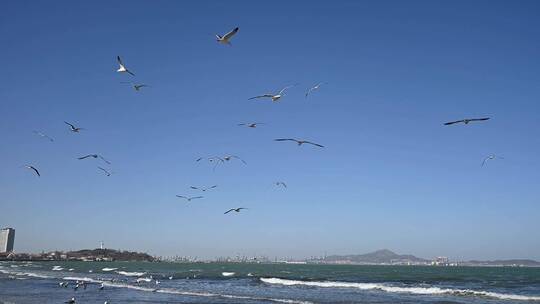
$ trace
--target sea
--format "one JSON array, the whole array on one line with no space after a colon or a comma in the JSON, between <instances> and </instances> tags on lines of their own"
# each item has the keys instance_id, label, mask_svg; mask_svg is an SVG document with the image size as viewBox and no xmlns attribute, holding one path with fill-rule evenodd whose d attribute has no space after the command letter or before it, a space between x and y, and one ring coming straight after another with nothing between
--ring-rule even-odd
<instances>
[{"instance_id":1,"label":"sea","mask_svg":"<svg viewBox=\"0 0 540 304\"><path fill-rule=\"evenodd\" d=\"M0 303L5 304L19 303L23 304L63 303L74 297L77 303L177 303L281 303L298 304L321 303L433 303L445 304L460 303L540 303L540 268L500 267L450 267L404 266L323 265L301 264L207 263L98 262L0 262ZM78 289L74 289L77 281L86 283L86 289L81 283ZM68 283L66 288L59 285L62 281Z\"/></svg>"}]
</instances>

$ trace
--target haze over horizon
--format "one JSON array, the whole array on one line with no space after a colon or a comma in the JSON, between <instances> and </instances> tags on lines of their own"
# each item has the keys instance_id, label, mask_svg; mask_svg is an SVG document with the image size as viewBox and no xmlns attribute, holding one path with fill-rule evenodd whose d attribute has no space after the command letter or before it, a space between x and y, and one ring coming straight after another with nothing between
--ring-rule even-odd
<instances>
[{"instance_id":1,"label":"haze over horizon","mask_svg":"<svg viewBox=\"0 0 540 304\"><path fill-rule=\"evenodd\" d=\"M121 2L10 2L0 12L0 139L0 227L16 228L15 252L96 248L102 240L108 248L142 251L157 255L180 255L207 258L240 254L299 258L327 254L361 254L384 248L425 258L444 256L459 260L528 259L540 260L540 158L540 52L540 2L534 1L432 1L324 2L213 2L139 1ZM248 164L231 162L212 170L212 165L194 162L199 157L227 154L240 155ZM299 83L278 103L247 98ZM96 168L100 161L76 159L95 152L111 161L109 178ZM187 203L174 195L201 195L188 187L215 185L219 187L204 193L204 199ZM323 144L324 149L272 141L284 137L302 138ZM492 119L478 124L443 126L446 121L486 116ZM237 26L241 29L228 46L217 44L214 34L224 34ZM136 77L117 73L116 55L120 55ZM304 90L320 81L328 83L306 100ZM136 93L125 81L145 83L151 86ZM71 122L87 130L73 135L63 121ZM491 153L505 157L481 167L482 160ZM40 169L41 178L20 167L31 163ZM31 133L36 129L54 138L53 143ZM265 122L255 129L236 126L248 122ZM249 207L245 212L222 214L232 207ZM275 181L287 182L286 190L275 186Z\"/></svg>"}]
</instances>

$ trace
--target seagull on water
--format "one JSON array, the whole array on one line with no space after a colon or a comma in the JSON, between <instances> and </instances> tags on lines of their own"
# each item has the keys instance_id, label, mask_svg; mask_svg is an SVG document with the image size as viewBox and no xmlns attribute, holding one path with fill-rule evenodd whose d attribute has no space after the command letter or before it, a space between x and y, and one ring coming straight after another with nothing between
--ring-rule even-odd
<instances>
[{"instance_id":1,"label":"seagull on water","mask_svg":"<svg viewBox=\"0 0 540 304\"><path fill-rule=\"evenodd\" d=\"M314 91L319 89L321 85L326 84L322 82L321 82L310 88L309 88L305 94L306 99L310 93Z\"/></svg>"},{"instance_id":2,"label":"seagull on water","mask_svg":"<svg viewBox=\"0 0 540 304\"><path fill-rule=\"evenodd\" d=\"M261 98L270 98L273 102L277 102L278 101L284 96L284 92L288 89L295 86L296 85L291 85L285 87L275 94L271 93L255 96L248 99L249 100Z\"/></svg>"},{"instance_id":3,"label":"seagull on water","mask_svg":"<svg viewBox=\"0 0 540 304\"><path fill-rule=\"evenodd\" d=\"M216 34L217 42L231 46L233 46L232 45L229 40L238 32L239 28L240 27L237 27L235 28L226 34L222 36Z\"/></svg>"},{"instance_id":4,"label":"seagull on water","mask_svg":"<svg viewBox=\"0 0 540 304\"><path fill-rule=\"evenodd\" d=\"M274 185L279 186L283 186L284 188L288 188L287 187L286 183L282 182L283 181L279 181L274 183L276 184Z\"/></svg>"},{"instance_id":5,"label":"seagull on water","mask_svg":"<svg viewBox=\"0 0 540 304\"><path fill-rule=\"evenodd\" d=\"M39 177L40 177L40 173L34 166L30 165L25 165L24 167L33 171L34 171L35 174Z\"/></svg>"},{"instance_id":6,"label":"seagull on water","mask_svg":"<svg viewBox=\"0 0 540 304\"><path fill-rule=\"evenodd\" d=\"M70 130L73 132L77 133L81 131L81 130L85 130L83 128L77 127L72 124L68 122L64 121L64 123L70 126Z\"/></svg>"},{"instance_id":7,"label":"seagull on water","mask_svg":"<svg viewBox=\"0 0 540 304\"><path fill-rule=\"evenodd\" d=\"M100 155L96 154L88 154L90 155L86 155L78 158L79 160L83 160L91 157L96 159L99 158L105 162L105 163L110 164L111 164L110 162Z\"/></svg>"},{"instance_id":8,"label":"seagull on water","mask_svg":"<svg viewBox=\"0 0 540 304\"><path fill-rule=\"evenodd\" d=\"M224 212L224 214L227 214L233 211L237 212L241 212L240 211L248 208L241 207L239 208L234 208L227 210L229 211Z\"/></svg>"},{"instance_id":9,"label":"seagull on water","mask_svg":"<svg viewBox=\"0 0 540 304\"><path fill-rule=\"evenodd\" d=\"M106 175L107 176L111 176L112 173L105 169L99 166L97 168L104 172Z\"/></svg>"},{"instance_id":10,"label":"seagull on water","mask_svg":"<svg viewBox=\"0 0 540 304\"><path fill-rule=\"evenodd\" d=\"M483 167L489 160L500 159L504 159L504 157L502 157L494 155L490 155L485 158L484 159L481 166Z\"/></svg>"},{"instance_id":11,"label":"seagull on water","mask_svg":"<svg viewBox=\"0 0 540 304\"><path fill-rule=\"evenodd\" d=\"M63 302L68 304L72 304L76 303L75 299L73 296L70 300Z\"/></svg>"},{"instance_id":12,"label":"seagull on water","mask_svg":"<svg viewBox=\"0 0 540 304\"><path fill-rule=\"evenodd\" d=\"M38 131L33 131L33 133L41 137L48 139L50 142L54 142L54 139L43 133Z\"/></svg>"},{"instance_id":13,"label":"seagull on water","mask_svg":"<svg viewBox=\"0 0 540 304\"><path fill-rule=\"evenodd\" d=\"M117 72L122 73L127 73L133 76L135 76L134 73L133 73L126 68L121 59L120 56L117 56L117 61L119 65Z\"/></svg>"},{"instance_id":14,"label":"seagull on water","mask_svg":"<svg viewBox=\"0 0 540 304\"><path fill-rule=\"evenodd\" d=\"M99 290L103 290L105 286L104 283L100 283L102 284L100 285Z\"/></svg>"},{"instance_id":15,"label":"seagull on water","mask_svg":"<svg viewBox=\"0 0 540 304\"><path fill-rule=\"evenodd\" d=\"M251 128L255 128L259 125L264 125L264 123L241 123L237 125L240 126L245 126Z\"/></svg>"},{"instance_id":16,"label":"seagull on water","mask_svg":"<svg viewBox=\"0 0 540 304\"><path fill-rule=\"evenodd\" d=\"M208 191L207 190L213 189L219 186L215 185L212 185L214 186L206 187L200 187L190 186L191 189L196 190L200 190L204 192Z\"/></svg>"},{"instance_id":17,"label":"seagull on water","mask_svg":"<svg viewBox=\"0 0 540 304\"><path fill-rule=\"evenodd\" d=\"M299 140L291 138L281 138L279 139L275 139L275 141L293 141L297 143L300 146L304 144L310 144L319 147L323 147L325 146L316 143L304 140Z\"/></svg>"},{"instance_id":18,"label":"seagull on water","mask_svg":"<svg viewBox=\"0 0 540 304\"><path fill-rule=\"evenodd\" d=\"M463 123L467 125L468 124L471 122L481 121L485 121L491 119L488 117L484 117L486 118L471 118L463 119L455 121L451 121L451 122L444 123L444 125L451 125L459 123Z\"/></svg>"},{"instance_id":19,"label":"seagull on water","mask_svg":"<svg viewBox=\"0 0 540 304\"><path fill-rule=\"evenodd\" d=\"M185 199L189 202L190 202L195 199L200 199L204 197L202 196L188 197L186 196L176 195L176 197Z\"/></svg>"}]
</instances>

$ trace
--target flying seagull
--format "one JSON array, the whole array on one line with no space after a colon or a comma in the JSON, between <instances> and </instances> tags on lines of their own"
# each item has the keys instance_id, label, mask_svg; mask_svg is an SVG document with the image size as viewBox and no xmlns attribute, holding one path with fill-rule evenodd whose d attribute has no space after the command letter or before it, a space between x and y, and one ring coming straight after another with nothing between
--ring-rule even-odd
<instances>
[{"instance_id":1,"label":"flying seagull","mask_svg":"<svg viewBox=\"0 0 540 304\"><path fill-rule=\"evenodd\" d=\"M234 208L227 210L229 211L224 212L224 214L227 214L233 211L237 212L241 212L240 211L248 208L241 207L239 208Z\"/></svg>"},{"instance_id":2,"label":"flying seagull","mask_svg":"<svg viewBox=\"0 0 540 304\"><path fill-rule=\"evenodd\" d=\"M24 167L33 171L34 171L35 174L39 177L40 177L40 173L34 166L30 165L25 165Z\"/></svg>"},{"instance_id":3,"label":"flying seagull","mask_svg":"<svg viewBox=\"0 0 540 304\"><path fill-rule=\"evenodd\" d=\"M281 138L279 139L275 139L275 141L293 141L297 143L300 146L304 144L310 144L319 147L324 147L324 146L319 144L304 140L299 140L291 138Z\"/></svg>"},{"instance_id":4,"label":"flying seagull","mask_svg":"<svg viewBox=\"0 0 540 304\"><path fill-rule=\"evenodd\" d=\"M237 27L235 28L223 36L219 35L216 34L217 42L231 46L232 45L229 40L238 32L239 28L240 27Z\"/></svg>"},{"instance_id":5,"label":"flying seagull","mask_svg":"<svg viewBox=\"0 0 540 304\"><path fill-rule=\"evenodd\" d=\"M105 169L99 166L97 168L104 172L106 175L107 176L111 176L112 173Z\"/></svg>"},{"instance_id":6,"label":"flying seagull","mask_svg":"<svg viewBox=\"0 0 540 304\"><path fill-rule=\"evenodd\" d=\"M451 122L444 123L444 125L451 125L459 123L469 124L470 122L481 121L485 121L491 119L488 117L484 118L477 118L463 119L455 121L451 121Z\"/></svg>"},{"instance_id":7,"label":"flying seagull","mask_svg":"<svg viewBox=\"0 0 540 304\"><path fill-rule=\"evenodd\" d=\"M321 85L325 84L321 82L310 88L309 88L305 94L306 99L310 93L314 91L319 89Z\"/></svg>"},{"instance_id":8,"label":"flying seagull","mask_svg":"<svg viewBox=\"0 0 540 304\"><path fill-rule=\"evenodd\" d=\"M494 155L490 155L485 158L484 159L481 165L483 167L489 160L493 160L498 158L499 159L504 159L504 157L502 157Z\"/></svg>"},{"instance_id":9,"label":"flying seagull","mask_svg":"<svg viewBox=\"0 0 540 304\"><path fill-rule=\"evenodd\" d=\"M124 64L123 64L121 59L120 56L117 56L117 61L119 65L117 72L122 73L127 73L133 76L135 76L134 73L133 73L126 68Z\"/></svg>"},{"instance_id":10,"label":"flying seagull","mask_svg":"<svg viewBox=\"0 0 540 304\"><path fill-rule=\"evenodd\" d=\"M296 85L289 85L291 86L287 86L282 89L277 93L275 94L271 93L260 95L253 97L249 98L248 100L256 99L261 98L272 98L270 99L274 102L280 101L278 100L284 96L284 92L288 89L295 86Z\"/></svg>"},{"instance_id":11,"label":"flying seagull","mask_svg":"<svg viewBox=\"0 0 540 304\"><path fill-rule=\"evenodd\" d=\"M70 130L73 132L77 133L81 131L81 130L85 130L83 128L77 127L72 124L68 122L64 121L64 123L70 126Z\"/></svg>"},{"instance_id":12,"label":"flying seagull","mask_svg":"<svg viewBox=\"0 0 540 304\"><path fill-rule=\"evenodd\" d=\"M287 185L283 182L281 181L277 181L279 182L275 182L276 186L284 186L282 187L287 188Z\"/></svg>"},{"instance_id":13,"label":"flying seagull","mask_svg":"<svg viewBox=\"0 0 540 304\"><path fill-rule=\"evenodd\" d=\"M245 126L251 128L255 128L259 125L263 125L265 123L241 123L237 125L240 126Z\"/></svg>"},{"instance_id":14,"label":"flying seagull","mask_svg":"<svg viewBox=\"0 0 540 304\"><path fill-rule=\"evenodd\" d=\"M50 142L54 142L53 138L52 138L45 134L41 132L37 131L33 131L33 133L41 137L48 139Z\"/></svg>"},{"instance_id":15,"label":"flying seagull","mask_svg":"<svg viewBox=\"0 0 540 304\"><path fill-rule=\"evenodd\" d=\"M227 155L222 158L225 161L229 161L233 159L237 159L241 161L245 164L247 165L247 164L244 160L237 156L233 155Z\"/></svg>"},{"instance_id":16,"label":"flying seagull","mask_svg":"<svg viewBox=\"0 0 540 304\"><path fill-rule=\"evenodd\" d=\"M206 192L208 190L213 189L217 187L217 185L212 185L214 186L206 187L200 187L190 186L191 189L196 190L200 190L204 192Z\"/></svg>"},{"instance_id":17,"label":"flying seagull","mask_svg":"<svg viewBox=\"0 0 540 304\"><path fill-rule=\"evenodd\" d=\"M191 202L191 200L198 199L204 198L202 197L204 196L189 197L178 195L176 195L176 197L185 199L189 202Z\"/></svg>"},{"instance_id":18,"label":"flying seagull","mask_svg":"<svg viewBox=\"0 0 540 304\"><path fill-rule=\"evenodd\" d=\"M110 162L100 155L96 154L88 154L90 155L86 155L78 158L80 160L86 159L91 157L96 159L99 158L108 164L112 164Z\"/></svg>"},{"instance_id":19,"label":"flying seagull","mask_svg":"<svg viewBox=\"0 0 540 304\"><path fill-rule=\"evenodd\" d=\"M139 84L131 82L120 82L126 84L131 84L131 85L135 91L139 91L144 87L149 87L149 85L143 84Z\"/></svg>"}]
</instances>

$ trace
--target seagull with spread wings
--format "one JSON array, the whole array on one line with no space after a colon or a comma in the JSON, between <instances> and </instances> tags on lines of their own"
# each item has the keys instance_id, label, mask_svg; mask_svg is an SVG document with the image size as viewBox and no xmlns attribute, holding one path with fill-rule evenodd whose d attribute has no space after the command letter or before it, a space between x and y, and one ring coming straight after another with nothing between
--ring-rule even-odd
<instances>
[{"instance_id":1,"label":"seagull with spread wings","mask_svg":"<svg viewBox=\"0 0 540 304\"><path fill-rule=\"evenodd\" d=\"M494 155L491 155L487 156L487 157L483 159L481 166L483 167L488 161L496 159L504 159L504 157L502 157Z\"/></svg>"},{"instance_id":2,"label":"seagull with spread wings","mask_svg":"<svg viewBox=\"0 0 540 304\"><path fill-rule=\"evenodd\" d=\"M300 146L304 144L308 144L323 148L325 146L316 143L305 140L299 140L291 138L281 138L279 139L275 139L275 141L291 141L295 142Z\"/></svg>"},{"instance_id":3,"label":"seagull with spread wings","mask_svg":"<svg viewBox=\"0 0 540 304\"><path fill-rule=\"evenodd\" d=\"M314 91L319 89L321 85L326 84L322 82L321 82L310 88L309 88L305 94L306 99L310 93L311 94Z\"/></svg>"},{"instance_id":4,"label":"seagull with spread wings","mask_svg":"<svg viewBox=\"0 0 540 304\"><path fill-rule=\"evenodd\" d=\"M237 125L240 126L245 126L251 128L255 128L259 125L264 125L264 123L241 123Z\"/></svg>"},{"instance_id":5,"label":"seagull with spread wings","mask_svg":"<svg viewBox=\"0 0 540 304\"><path fill-rule=\"evenodd\" d=\"M190 186L191 189L195 190L199 190L205 192L208 190L213 189L219 186L217 185L212 185L214 186L206 187L202 187Z\"/></svg>"},{"instance_id":6,"label":"seagull with spread wings","mask_svg":"<svg viewBox=\"0 0 540 304\"><path fill-rule=\"evenodd\" d=\"M97 159L98 158L99 158L105 162L105 163L110 164L111 164L110 162L100 155L96 154L87 154L89 155L82 156L77 159L82 160L92 157L91 158Z\"/></svg>"},{"instance_id":7,"label":"seagull with spread wings","mask_svg":"<svg viewBox=\"0 0 540 304\"><path fill-rule=\"evenodd\" d=\"M75 132L73 133L78 133L82 130L84 130L83 128L77 127L74 125L68 122L64 121L64 123L70 126L70 131Z\"/></svg>"},{"instance_id":8,"label":"seagull with spread wings","mask_svg":"<svg viewBox=\"0 0 540 304\"><path fill-rule=\"evenodd\" d=\"M133 76L135 76L135 74L128 70L121 60L120 56L117 56L117 61L119 65L119 68L117 70L118 73L127 73Z\"/></svg>"},{"instance_id":9,"label":"seagull with spread wings","mask_svg":"<svg viewBox=\"0 0 540 304\"><path fill-rule=\"evenodd\" d=\"M470 122L485 121L491 119L488 117L484 117L486 118L471 118L463 119L455 121L451 121L451 122L444 123L444 125L451 125L460 123L469 124Z\"/></svg>"},{"instance_id":10,"label":"seagull with spread wings","mask_svg":"<svg viewBox=\"0 0 540 304\"><path fill-rule=\"evenodd\" d=\"M296 86L294 85L290 85L285 87L278 92L274 94L275 93L271 93L255 96L248 99L249 100L263 98L270 98L273 102L277 102L278 101L283 97L286 90L290 88Z\"/></svg>"},{"instance_id":11,"label":"seagull with spread wings","mask_svg":"<svg viewBox=\"0 0 540 304\"><path fill-rule=\"evenodd\" d=\"M33 131L33 133L43 138L45 138L49 140L50 142L54 142L54 139L43 133L38 131Z\"/></svg>"},{"instance_id":12,"label":"seagull with spread wings","mask_svg":"<svg viewBox=\"0 0 540 304\"><path fill-rule=\"evenodd\" d=\"M247 164L248 163L239 157L234 155L227 155L222 158L225 161L229 161L233 159L237 159L244 163L246 166Z\"/></svg>"},{"instance_id":13,"label":"seagull with spread wings","mask_svg":"<svg viewBox=\"0 0 540 304\"><path fill-rule=\"evenodd\" d=\"M176 195L176 197L184 199L188 201L189 202L193 201L191 200L200 199L204 197L202 196L189 197L180 195Z\"/></svg>"},{"instance_id":14,"label":"seagull with spread wings","mask_svg":"<svg viewBox=\"0 0 540 304\"><path fill-rule=\"evenodd\" d=\"M238 32L239 28L240 27L237 27L235 28L226 34L222 36L216 34L217 42L231 46L233 45L230 43L230 39Z\"/></svg>"},{"instance_id":15,"label":"seagull with spread wings","mask_svg":"<svg viewBox=\"0 0 540 304\"><path fill-rule=\"evenodd\" d=\"M141 84L130 82L122 82L120 83L126 84L130 84L133 88L135 91L139 91L143 88L146 87L150 87L149 85L145 84Z\"/></svg>"},{"instance_id":16,"label":"seagull with spread wings","mask_svg":"<svg viewBox=\"0 0 540 304\"><path fill-rule=\"evenodd\" d=\"M223 213L226 214L227 214L233 211L238 212L240 212L242 210L246 210L249 208L240 207L238 208L234 208L230 209Z\"/></svg>"},{"instance_id":17,"label":"seagull with spread wings","mask_svg":"<svg viewBox=\"0 0 540 304\"><path fill-rule=\"evenodd\" d=\"M41 176L40 173L34 166L30 165L26 165L23 167L31 170L39 177Z\"/></svg>"}]
</instances>

